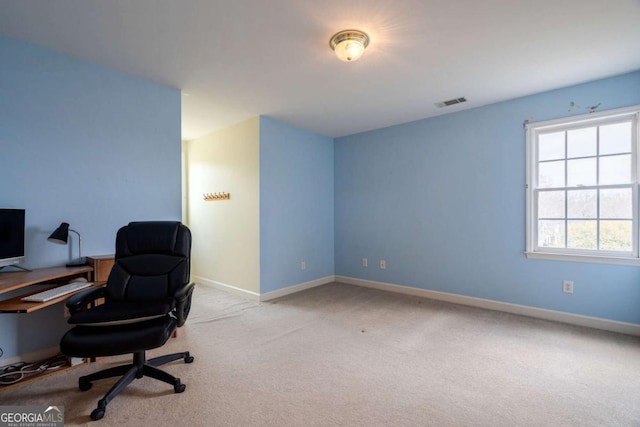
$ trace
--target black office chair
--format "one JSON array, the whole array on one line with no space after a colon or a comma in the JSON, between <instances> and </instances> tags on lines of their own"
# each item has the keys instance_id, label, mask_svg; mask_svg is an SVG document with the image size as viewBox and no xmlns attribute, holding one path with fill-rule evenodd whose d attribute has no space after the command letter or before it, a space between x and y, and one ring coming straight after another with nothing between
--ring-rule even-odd
<instances>
[{"instance_id":1,"label":"black office chair","mask_svg":"<svg viewBox=\"0 0 640 427\"><path fill-rule=\"evenodd\" d=\"M133 222L117 231L115 262L105 287L91 289L73 296L67 303L71 316L68 323L76 325L62 337L60 345L62 353L68 356L90 358L133 353L133 363L127 365L114 367L79 378L79 389L83 391L89 390L95 380L118 376L122 376L99 402L97 407L91 414L91 420L98 420L104 416L107 404L135 378L148 376L173 385L175 393L181 393L186 389L181 380L155 367L183 358L186 364L194 361L188 352L167 355L146 360L146 351L164 345L178 327L183 325L190 311L191 297L195 284L190 282L190 260L191 238L190 230L179 222ZM93 301L104 297L104 303L94 306Z\"/></svg>"}]
</instances>

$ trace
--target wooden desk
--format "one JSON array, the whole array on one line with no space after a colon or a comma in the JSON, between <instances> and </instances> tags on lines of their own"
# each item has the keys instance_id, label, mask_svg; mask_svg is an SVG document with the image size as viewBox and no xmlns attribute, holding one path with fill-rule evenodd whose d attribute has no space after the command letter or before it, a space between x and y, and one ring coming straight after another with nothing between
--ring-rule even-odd
<instances>
[{"instance_id":1,"label":"wooden desk","mask_svg":"<svg viewBox=\"0 0 640 427\"><path fill-rule=\"evenodd\" d=\"M41 284L50 284L54 287L67 283L74 278L83 277L90 279L93 268L90 266L81 266L79 267L56 267L39 269L35 269L31 271L7 272L0 272L0 294L6 293L12 291L26 288L32 285ZM22 297L42 291L42 289L35 291L29 291L15 297L0 301L0 313L29 313L41 309L68 299L73 293L45 302L27 302L21 301Z\"/></svg>"},{"instance_id":2,"label":"wooden desk","mask_svg":"<svg viewBox=\"0 0 640 427\"><path fill-rule=\"evenodd\" d=\"M29 313L66 300L72 296L75 292L42 303L21 301L21 297L42 291L42 289L35 291L27 288L32 285L45 284L55 287L64 284L77 277L84 277L90 281L93 270L92 266L82 266L78 267L59 267L36 269L30 271L0 272L0 294L18 290L26 290L19 295L0 302L0 313ZM7 385L0 385L0 392L11 389L54 374L66 371L75 367L67 366L53 371L33 376L15 384Z\"/></svg>"},{"instance_id":3,"label":"wooden desk","mask_svg":"<svg viewBox=\"0 0 640 427\"><path fill-rule=\"evenodd\" d=\"M87 263L93 268L93 274L92 281L106 282L114 264L114 256L112 253L111 255L87 256Z\"/></svg>"}]
</instances>

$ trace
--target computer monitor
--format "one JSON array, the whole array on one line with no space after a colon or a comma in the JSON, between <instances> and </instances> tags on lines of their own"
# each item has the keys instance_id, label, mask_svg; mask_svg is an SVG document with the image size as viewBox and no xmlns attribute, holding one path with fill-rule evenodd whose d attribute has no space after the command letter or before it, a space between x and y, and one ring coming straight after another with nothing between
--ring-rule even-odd
<instances>
[{"instance_id":1,"label":"computer monitor","mask_svg":"<svg viewBox=\"0 0 640 427\"><path fill-rule=\"evenodd\" d=\"M25 250L25 209L0 208L0 267L16 264L24 262Z\"/></svg>"}]
</instances>

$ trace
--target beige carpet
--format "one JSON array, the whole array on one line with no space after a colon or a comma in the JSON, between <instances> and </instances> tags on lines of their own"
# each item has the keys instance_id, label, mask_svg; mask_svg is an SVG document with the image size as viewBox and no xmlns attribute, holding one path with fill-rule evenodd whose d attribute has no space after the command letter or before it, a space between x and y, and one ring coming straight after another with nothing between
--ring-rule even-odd
<instances>
[{"instance_id":1,"label":"beige carpet","mask_svg":"<svg viewBox=\"0 0 640 427\"><path fill-rule=\"evenodd\" d=\"M188 348L196 358L192 365L176 362L164 367L188 385L183 394L174 394L172 387L148 378L137 380L109 404L104 420L91 423L88 416L113 380L97 381L89 392L77 391L77 377L113 363L113 358L0 393L0 404L64 404L66 425L143 426L577 426L640 426L640 338L626 336L335 283L265 303L256 303L206 287L197 287L191 316L178 337L150 356Z\"/></svg>"}]
</instances>

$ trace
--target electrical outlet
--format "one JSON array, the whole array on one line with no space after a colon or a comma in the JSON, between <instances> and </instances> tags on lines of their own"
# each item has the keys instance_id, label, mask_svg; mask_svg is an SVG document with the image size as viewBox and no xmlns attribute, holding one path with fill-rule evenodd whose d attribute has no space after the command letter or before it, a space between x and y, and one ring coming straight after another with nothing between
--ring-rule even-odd
<instances>
[{"instance_id":1,"label":"electrical outlet","mask_svg":"<svg viewBox=\"0 0 640 427\"><path fill-rule=\"evenodd\" d=\"M305 270L306 268L306 261L301 261L301 270Z\"/></svg>"},{"instance_id":2,"label":"electrical outlet","mask_svg":"<svg viewBox=\"0 0 640 427\"><path fill-rule=\"evenodd\" d=\"M368 267L368 259L366 258L362 258L362 259L361 263L362 267Z\"/></svg>"},{"instance_id":3,"label":"electrical outlet","mask_svg":"<svg viewBox=\"0 0 640 427\"><path fill-rule=\"evenodd\" d=\"M565 280L563 282L563 291L564 293L573 294L574 284L574 282L573 281Z\"/></svg>"},{"instance_id":4,"label":"electrical outlet","mask_svg":"<svg viewBox=\"0 0 640 427\"><path fill-rule=\"evenodd\" d=\"M69 359L71 366L74 366L85 363L87 359L83 358L71 357Z\"/></svg>"},{"instance_id":5,"label":"electrical outlet","mask_svg":"<svg viewBox=\"0 0 640 427\"><path fill-rule=\"evenodd\" d=\"M386 269L386 260L382 259L379 262L379 268L382 269Z\"/></svg>"}]
</instances>

